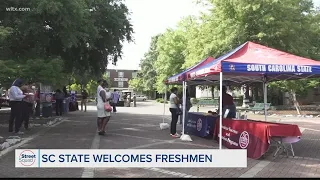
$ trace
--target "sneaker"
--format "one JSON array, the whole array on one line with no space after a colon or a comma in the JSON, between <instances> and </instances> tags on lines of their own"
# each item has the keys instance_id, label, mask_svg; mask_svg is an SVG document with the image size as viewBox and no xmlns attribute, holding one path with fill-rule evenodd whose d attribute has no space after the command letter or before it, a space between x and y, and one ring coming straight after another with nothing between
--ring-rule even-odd
<instances>
[{"instance_id":1,"label":"sneaker","mask_svg":"<svg viewBox=\"0 0 320 180\"><path fill-rule=\"evenodd\" d=\"M175 138L179 138L180 136L177 132L176 134L172 135L174 134L170 134L171 136Z\"/></svg>"},{"instance_id":2,"label":"sneaker","mask_svg":"<svg viewBox=\"0 0 320 180\"><path fill-rule=\"evenodd\" d=\"M25 133L21 131L18 132L17 132L14 134L22 135Z\"/></svg>"}]
</instances>

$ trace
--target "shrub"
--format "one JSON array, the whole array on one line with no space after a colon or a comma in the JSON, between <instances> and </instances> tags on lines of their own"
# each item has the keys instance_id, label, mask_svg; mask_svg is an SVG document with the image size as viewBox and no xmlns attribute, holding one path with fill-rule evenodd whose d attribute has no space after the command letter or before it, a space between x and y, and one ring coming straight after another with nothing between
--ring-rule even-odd
<instances>
[{"instance_id":1,"label":"shrub","mask_svg":"<svg viewBox=\"0 0 320 180\"><path fill-rule=\"evenodd\" d=\"M200 101L196 98L191 98L190 100L192 104L196 104Z\"/></svg>"},{"instance_id":2,"label":"shrub","mask_svg":"<svg viewBox=\"0 0 320 180\"><path fill-rule=\"evenodd\" d=\"M165 101L161 98L159 98L155 100L158 101L156 102L162 103ZM168 104L168 101L165 103Z\"/></svg>"}]
</instances>

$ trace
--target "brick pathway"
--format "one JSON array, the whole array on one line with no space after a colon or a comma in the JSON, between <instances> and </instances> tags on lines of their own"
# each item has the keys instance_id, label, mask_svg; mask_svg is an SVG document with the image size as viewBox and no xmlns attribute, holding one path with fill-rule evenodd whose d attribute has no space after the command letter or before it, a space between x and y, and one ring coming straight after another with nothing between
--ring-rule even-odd
<instances>
[{"instance_id":1,"label":"brick pathway","mask_svg":"<svg viewBox=\"0 0 320 180\"><path fill-rule=\"evenodd\" d=\"M291 123L296 123L306 128L303 132L302 140L294 145L296 158L280 156L277 160L272 158L273 146L264 159L258 160L248 159L248 168L120 168L97 168L93 171L86 174L86 177L133 177L138 178L149 177L171 177L175 178L182 177L320 177L320 124L314 119L309 122L297 122L293 120ZM159 124L162 120L163 105L150 102L138 103L138 107L132 107L128 108L122 107L118 108L119 113L115 114L108 125L107 134L105 137L100 137L97 148L102 149L113 149L120 148L124 149L137 148L158 149L156 148L173 149L197 149L201 148L210 149L214 148L218 149L218 145L215 141L198 137L192 137L193 142L183 142L178 139L173 140L169 135L169 130L159 130ZM46 127L45 131L41 131L41 134L19 148L29 148L82 149L93 148L93 140L96 135L96 116L95 107L89 107L87 113L81 112L74 112L69 114L68 119L55 127L50 128ZM27 170L14 168L14 152L10 152L0 158L0 177L84 177L84 168L61 169L57 168L29 169ZM291 119L286 119L287 124ZM2 132L0 128L0 137Z\"/></svg>"}]
</instances>

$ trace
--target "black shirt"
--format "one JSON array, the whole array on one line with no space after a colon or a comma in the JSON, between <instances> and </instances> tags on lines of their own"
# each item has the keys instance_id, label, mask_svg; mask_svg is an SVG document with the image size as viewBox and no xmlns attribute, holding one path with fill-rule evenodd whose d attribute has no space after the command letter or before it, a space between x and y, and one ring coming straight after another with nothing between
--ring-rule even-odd
<instances>
[{"instance_id":1,"label":"black shirt","mask_svg":"<svg viewBox=\"0 0 320 180\"><path fill-rule=\"evenodd\" d=\"M82 99L87 99L88 97L88 93L86 92L82 92Z\"/></svg>"}]
</instances>

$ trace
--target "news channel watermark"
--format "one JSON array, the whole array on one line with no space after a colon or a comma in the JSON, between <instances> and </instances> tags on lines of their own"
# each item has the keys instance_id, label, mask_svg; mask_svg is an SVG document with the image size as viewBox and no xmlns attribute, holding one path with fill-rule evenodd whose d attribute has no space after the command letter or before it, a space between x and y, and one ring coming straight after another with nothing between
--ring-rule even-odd
<instances>
[{"instance_id":1,"label":"news channel watermark","mask_svg":"<svg viewBox=\"0 0 320 180\"><path fill-rule=\"evenodd\" d=\"M15 167L20 168L84 168L88 167L92 168L149 168L153 167L164 168L176 168L180 167L189 168L243 168L247 167L247 149L222 149L224 150L216 149L103 149L105 150L99 149L15 149Z\"/></svg>"},{"instance_id":2,"label":"news channel watermark","mask_svg":"<svg viewBox=\"0 0 320 180\"><path fill-rule=\"evenodd\" d=\"M23 7L7 7L5 8L7 12L26 12L31 11L31 8Z\"/></svg>"}]
</instances>

